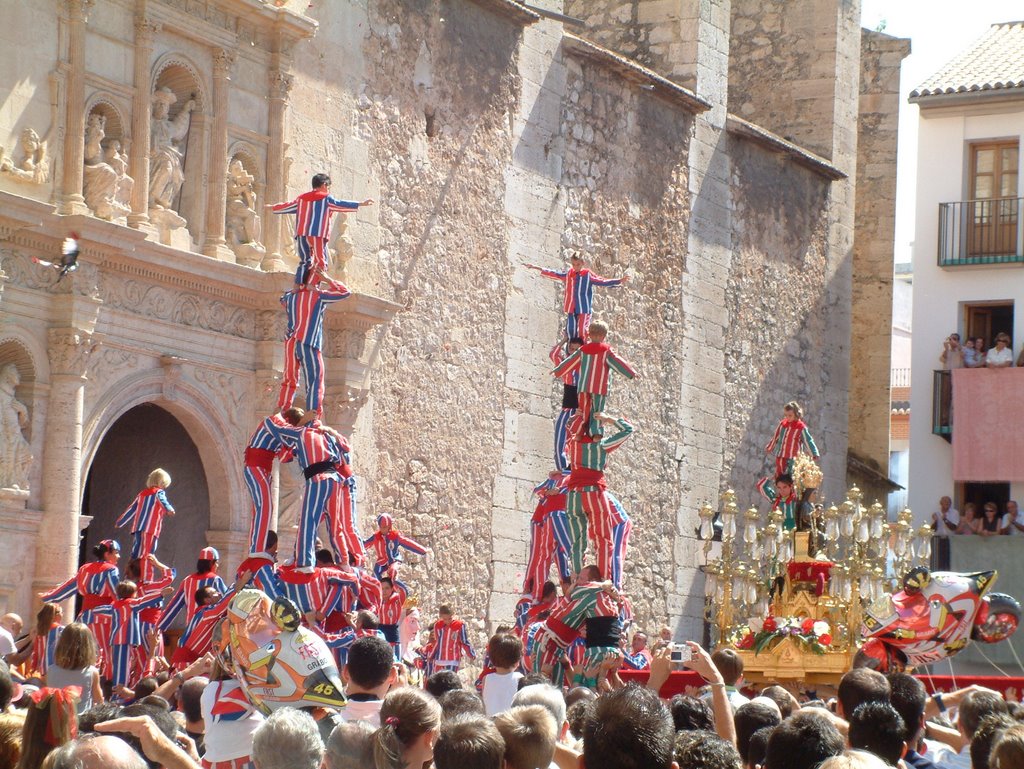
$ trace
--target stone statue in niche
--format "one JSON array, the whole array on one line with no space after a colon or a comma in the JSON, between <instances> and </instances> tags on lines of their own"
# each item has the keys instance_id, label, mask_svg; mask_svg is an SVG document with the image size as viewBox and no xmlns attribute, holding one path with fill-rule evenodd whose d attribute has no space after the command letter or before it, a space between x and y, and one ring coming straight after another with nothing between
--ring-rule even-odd
<instances>
[{"instance_id":1,"label":"stone statue in niche","mask_svg":"<svg viewBox=\"0 0 1024 769\"><path fill-rule=\"evenodd\" d=\"M191 113L195 105L195 100L191 99L186 103L179 114L172 120L168 118L170 106L178 100L171 88L161 87L153 95L153 114L151 124L149 205L151 210L156 209L173 210L175 201L184 181L183 163L184 155L179 147L188 134Z\"/></svg>"},{"instance_id":2,"label":"stone statue in niche","mask_svg":"<svg viewBox=\"0 0 1024 769\"><path fill-rule=\"evenodd\" d=\"M30 451L30 447L23 434L23 429L28 423L28 409L15 398L15 389L20 383L20 376L15 363L9 363L0 368L0 488L28 489L29 469L33 458Z\"/></svg>"},{"instance_id":3,"label":"stone statue in niche","mask_svg":"<svg viewBox=\"0 0 1024 769\"><path fill-rule=\"evenodd\" d=\"M247 172L241 160L234 158L229 165L226 186L226 237L228 244L235 254L237 262L246 266L259 267L265 254L265 249L260 242L261 222L256 210L257 202L253 176Z\"/></svg>"},{"instance_id":4,"label":"stone statue in niche","mask_svg":"<svg viewBox=\"0 0 1024 769\"><path fill-rule=\"evenodd\" d=\"M135 180L127 172L129 163L127 153L123 151L121 143L118 139L112 139L105 145L104 156L106 161L118 174L118 181L115 201L126 210L130 211L131 204L130 202Z\"/></svg>"},{"instance_id":5,"label":"stone statue in niche","mask_svg":"<svg viewBox=\"0 0 1024 769\"><path fill-rule=\"evenodd\" d=\"M103 145L105 134L105 115L93 113L89 115L85 136L84 159L83 193L86 204L98 218L110 221L125 218L131 209L118 199L121 177L125 175L125 167L116 168L108 160L108 154Z\"/></svg>"},{"instance_id":6,"label":"stone statue in niche","mask_svg":"<svg viewBox=\"0 0 1024 769\"><path fill-rule=\"evenodd\" d=\"M20 134L21 160L17 162L0 147L0 173L7 175L19 181L37 184L43 184L49 181L50 175L49 158L47 152L47 143L31 128L26 127Z\"/></svg>"}]
</instances>

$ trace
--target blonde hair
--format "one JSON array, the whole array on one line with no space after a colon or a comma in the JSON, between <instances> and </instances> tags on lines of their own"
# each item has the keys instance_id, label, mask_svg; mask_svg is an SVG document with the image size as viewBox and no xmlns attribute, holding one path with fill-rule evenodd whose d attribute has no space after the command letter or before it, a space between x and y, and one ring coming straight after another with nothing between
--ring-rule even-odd
<instances>
[{"instance_id":1,"label":"blonde hair","mask_svg":"<svg viewBox=\"0 0 1024 769\"><path fill-rule=\"evenodd\" d=\"M558 735L558 729L553 716L547 709L540 705L514 707L495 716L494 722L505 743L505 760L511 769L532 769L536 767L546 767L551 764Z\"/></svg>"},{"instance_id":2,"label":"blonde hair","mask_svg":"<svg viewBox=\"0 0 1024 769\"><path fill-rule=\"evenodd\" d=\"M13 767L20 761L22 734L25 718L25 710L0 714L0 766Z\"/></svg>"},{"instance_id":3,"label":"blonde hair","mask_svg":"<svg viewBox=\"0 0 1024 769\"><path fill-rule=\"evenodd\" d=\"M56 646L54 658L56 665L66 670L81 670L95 664L98 658L97 643L92 631L84 624L76 622L67 625L61 634Z\"/></svg>"},{"instance_id":4,"label":"blonde hair","mask_svg":"<svg viewBox=\"0 0 1024 769\"><path fill-rule=\"evenodd\" d=\"M593 320L589 327L589 335L592 336L603 339L607 336L609 329L608 324L602 320Z\"/></svg>"},{"instance_id":5,"label":"blonde hair","mask_svg":"<svg viewBox=\"0 0 1024 769\"><path fill-rule=\"evenodd\" d=\"M161 468L155 468L149 475L147 479L147 487L157 487L165 489L172 483L171 475Z\"/></svg>"},{"instance_id":6,"label":"blonde hair","mask_svg":"<svg viewBox=\"0 0 1024 769\"><path fill-rule=\"evenodd\" d=\"M1016 769L1024 765L1024 724L1009 727L997 738L990 754L989 765L992 769Z\"/></svg>"},{"instance_id":7,"label":"blonde hair","mask_svg":"<svg viewBox=\"0 0 1024 769\"><path fill-rule=\"evenodd\" d=\"M441 720L441 707L434 698L422 690L409 687L403 687L387 693L380 710L380 728L375 732L373 743L374 769L405 769L404 752L426 733L439 728Z\"/></svg>"},{"instance_id":8,"label":"blonde hair","mask_svg":"<svg viewBox=\"0 0 1024 769\"><path fill-rule=\"evenodd\" d=\"M879 757L869 752L863 750L849 749L839 755L833 756L827 759L819 765L818 769L890 769L889 765Z\"/></svg>"}]
</instances>

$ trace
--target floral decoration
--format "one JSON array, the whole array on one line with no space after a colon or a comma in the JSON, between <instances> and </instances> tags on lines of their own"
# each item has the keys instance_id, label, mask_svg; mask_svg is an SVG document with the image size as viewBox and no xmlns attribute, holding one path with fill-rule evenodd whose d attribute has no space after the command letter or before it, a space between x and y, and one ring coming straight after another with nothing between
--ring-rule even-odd
<instances>
[{"instance_id":1,"label":"floral decoration","mask_svg":"<svg viewBox=\"0 0 1024 769\"><path fill-rule=\"evenodd\" d=\"M786 638L793 638L801 643L811 651L818 654L824 654L832 643L831 628L827 622L811 618L791 617L775 617L770 615L762 619L751 619L746 628L740 630L734 642L736 648L743 650L751 649L757 654L772 648Z\"/></svg>"}]
</instances>

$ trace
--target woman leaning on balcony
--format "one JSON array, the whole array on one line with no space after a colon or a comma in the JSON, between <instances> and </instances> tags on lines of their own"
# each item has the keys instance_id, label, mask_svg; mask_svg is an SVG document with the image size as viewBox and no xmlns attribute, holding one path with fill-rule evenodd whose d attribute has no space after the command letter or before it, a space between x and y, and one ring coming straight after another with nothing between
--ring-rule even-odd
<instances>
[{"instance_id":1,"label":"woman leaning on balcony","mask_svg":"<svg viewBox=\"0 0 1024 769\"><path fill-rule=\"evenodd\" d=\"M977 534L980 523L980 519L977 512L977 508L976 504L972 502L965 503L963 514L954 530L954 534L965 535Z\"/></svg>"},{"instance_id":2,"label":"woman leaning on balcony","mask_svg":"<svg viewBox=\"0 0 1024 769\"><path fill-rule=\"evenodd\" d=\"M995 338L995 347L991 348L988 353L986 359L986 366L989 368L996 368L1011 367L1014 365L1012 352L1009 335L1005 333L998 333Z\"/></svg>"}]
</instances>

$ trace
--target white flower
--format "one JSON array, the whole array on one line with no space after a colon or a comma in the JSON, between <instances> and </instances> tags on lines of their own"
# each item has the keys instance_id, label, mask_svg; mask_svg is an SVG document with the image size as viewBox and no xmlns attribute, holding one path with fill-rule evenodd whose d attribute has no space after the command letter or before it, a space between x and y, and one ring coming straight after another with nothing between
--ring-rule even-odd
<instances>
[{"instance_id":1,"label":"white flower","mask_svg":"<svg viewBox=\"0 0 1024 769\"><path fill-rule=\"evenodd\" d=\"M813 624L813 631L815 636L819 637L830 632L830 628L827 622L819 620Z\"/></svg>"},{"instance_id":2,"label":"white flower","mask_svg":"<svg viewBox=\"0 0 1024 769\"><path fill-rule=\"evenodd\" d=\"M761 618L751 618L748 622L749 630L753 633L758 633L762 631L764 623L764 620Z\"/></svg>"}]
</instances>

